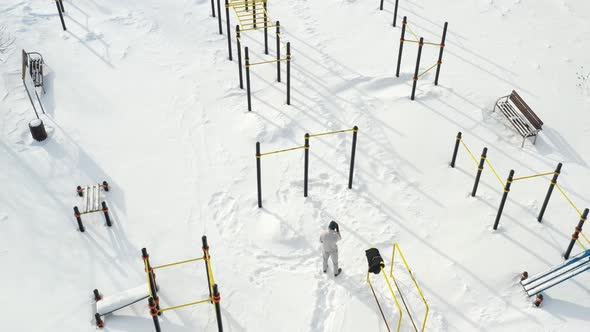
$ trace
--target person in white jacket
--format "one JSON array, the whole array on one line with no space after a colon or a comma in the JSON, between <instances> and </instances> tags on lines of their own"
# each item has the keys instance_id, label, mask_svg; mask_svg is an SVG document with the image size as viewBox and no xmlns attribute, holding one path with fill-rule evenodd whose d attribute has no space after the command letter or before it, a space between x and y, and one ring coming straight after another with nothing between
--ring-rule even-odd
<instances>
[{"instance_id":1,"label":"person in white jacket","mask_svg":"<svg viewBox=\"0 0 590 332\"><path fill-rule=\"evenodd\" d=\"M342 269L338 267L338 249L337 242L341 240L341 236L339 232L339 226L335 221L331 221L328 227L328 230L323 231L320 237L320 242L322 243L323 259L323 272L326 273L328 268L328 260L331 256L334 268L334 275L337 276L341 273Z\"/></svg>"}]
</instances>

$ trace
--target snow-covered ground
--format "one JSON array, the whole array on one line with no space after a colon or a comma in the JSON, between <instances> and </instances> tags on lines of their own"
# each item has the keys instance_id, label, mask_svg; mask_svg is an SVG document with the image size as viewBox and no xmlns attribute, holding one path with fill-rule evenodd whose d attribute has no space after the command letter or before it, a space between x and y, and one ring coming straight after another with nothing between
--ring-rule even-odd
<instances>
[{"instance_id":1,"label":"snow-covered ground","mask_svg":"<svg viewBox=\"0 0 590 332\"><path fill-rule=\"evenodd\" d=\"M245 90L238 89L237 61L228 62L226 35L219 35L207 0L143 0L65 1L67 32L62 31L53 1L1 0L0 21L17 40L0 65L0 304L2 331L94 331L92 289L99 288L106 296L145 283L140 248L147 247L154 265L201 256L201 235L209 236L213 268L222 296L222 313L226 331L387 331L366 281L365 248L378 247L389 265L392 244L399 243L430 305L427 331L587 331L590 320L590 272L546 292L542 308L534 308L517 281L523 269L533 274L560 263L579 216L559 193L555 191L542 225L535 220L548 186L548 178L514 182L498 231L491 230L503 188L487 167L476 198L469 197L476 168L463 148L454 170L448 166L457 131L477 156L484 147L503 180L513 168L518 176L552 171L558 162L564 163L559 182L580 209L590 206L586 188L590 188L590 80L590 3L582 0L401 0L398 23L405 14L414 33L438 43L445 20L449 27L439 86L433 86L433 70L419 80L416 101L409 101L417 45L405 44L401 78L394 78L400 30L391 26L394 0L385 1L385 11L378 11L379 0L268 1L271 18L281 21L283 38L292 44L292 106L285 105L285 65L282 82L277 84L274 64L252 67L253 112L247 112ZM46 94L42 96L49 139L39 144L31 139L27 124L34 116L20 77L20 49L42 53L47 64ZM351 133L311 138L309 197L303 198L303 150L262 157L264 208L256 208L255 142L260 141L263 152L303 145L303 134L345 129L359 126L354 188L347 190ZM196 263L157 271L163 307L193 301L208 296L203 263ZM492 109L495 100L515 88L546 123L536 143L520 148L521 137ZM108 229L101 214L85 216L86 233L77 232L72 206L76 204L75 187L106 180L113 186L107 197L114 224ZM216 331L215 312L208 304L166 312L161 319L162 331ZM339 221L343 239L339 248L343 274L336 278L322 273L318 234L333 219ZM153 331L146 303L141 302L107 317L105 331ZM381 275L371 277L391 326L399 316ZM265 60L261 31L243 33L244 44L250 48L253 61ZM424 310L410 282L402 277L401 288L419 322ZM435 64L439 49L425 45L421 68ZM402 330L414 331L405 315ZM270 32L271 54L275 52L274 32Z\"/></svg>"}]
</instances>

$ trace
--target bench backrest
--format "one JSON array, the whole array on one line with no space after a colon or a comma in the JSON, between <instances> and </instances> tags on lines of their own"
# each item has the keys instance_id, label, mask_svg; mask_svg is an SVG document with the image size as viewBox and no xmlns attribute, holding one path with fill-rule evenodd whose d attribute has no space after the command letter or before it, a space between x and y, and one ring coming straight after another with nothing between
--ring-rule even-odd
<instances>
[{"instance_id":1,"label":"bench backrest","mask_svg":"<svg viewBox=\"0 0 590 332\"><path fill-rule=\"evenodd\" d=\"M510 95L510 99L512 102L521 112L533 126L537 129L542 129L543 122L539 118L526 103L518 94L514 89Z\"/></svg>"}]
</instances>

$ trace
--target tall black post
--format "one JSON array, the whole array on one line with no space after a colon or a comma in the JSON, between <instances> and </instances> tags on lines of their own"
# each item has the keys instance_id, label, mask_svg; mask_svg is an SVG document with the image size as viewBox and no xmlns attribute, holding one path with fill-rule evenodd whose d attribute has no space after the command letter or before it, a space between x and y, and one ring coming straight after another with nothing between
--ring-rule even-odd
<instances>
[{"instance_id":1,"label":"tall black post","mask_svg":"<svg viewBox=\"0 0 590 332\"><path fill-rule=\"evenodd\" d=\"M504 191L499 208L494 224L493 229L497 230L500 219L502 215L503 209L510 189L514 174L514 170L510 170L510 172L505 185Z\"/></svg>"},{"instance_id":2,"label":"tall black post","mask_svg":"<svg viewBox=\"0 0 590 332\"><path fill-rule=\"evenodd\" d=\"M549 187L544 201L541 209L537 218L538 222L542 222L543 217L554 188L557 183L558 177L559 176L561 171L562 163L558 163L557 167L554 174Z\"/></svg>"},{"instance_id":3,"label":"tall black post","mask_svg":"<svg viewBox=\"0 0 590 332\"><path fill-rule=\"evenodd\" d=\"M381 0L380 3L380 10L383 10L384 0Z\"/></svg>"},{"instance_id":4,"label":"tall black post","mask_svg":"<svg viewBox=\"0 0 590 332\"><path fill-rule=\"evenodd\" d=\"M232 56L231 37L230 28L230 24L229 5L229 0L225 0L226 23L227 36L228 44L229 61L233 61Z\"/></svg>"},{"instance_id":5,"label":"tall black post","mask_svg":"<svg viewBox=\"0 0 590 332\"><path fill-rule=\"evenodd\" d=\"M309 159L309 140L310 136L307 132L304 137L305 137L305 141L304 146L305 146L304 161L304 197L308 197L308 179Z\"/></svg>"},{"instance_id":6,"label":"tall black post","mask_svg":"<svg viewBox=\"0 0 590 332\"><path fill-rule=\"evenodd\" d=\"M220 0L217 0L217 5L218 21L219 35L223 34L222 27L221 13L221 9Z\"/></svg>"},{"instance_id":7,"label":"tall black post","mask_svg":"<svg viewBox=\"0 0 590 332\"><path fill-rule=\"evenodd\" d=\"M355 157L356 147L357 137L358 127L354 125L353 130L353 137L352 144L351 159L349 175L349 180L348 189L352 189L353 176L354 168Z\"/></svg>"},{"instance_id":8,"label":"tall black post","mask_svg":"<svg viewBox=\"0 0 590 332\"><path fill-rule=\"evenodd\" d=\"M415 72L413 79L413 84L411 96L411 100L415 100L415 92L417 84L421 56L423 44L423 37L421 37L419 43Z\"/></svg>"},{"instance_id":9,"label":"tall black post","mask_svg":"<svg viewBox=\"0 0 590 332\"><path fill-rule=\"evenodd\" d=\"M407 17L405 16L404 15L403 20L401 32L400 43L398 57L396 73L396 77L399 77L400 73L401 62L403 50L403 46L405 35L405 31L407 23Z\"/></svg>"},{"instance_id":10,"label":"tall black post","mask_svg":"<svg viewBox=\"0 0 590 332\"><path fill-rule=\"evenodd\" d=\"M257 173L257 186L258 206L260 208L262 208L262 199L261 180L261 162L260 157L261 159L260 148L260 144L258 141L256 144L256 153Z\"/></svg>"},{"instance_id":11,"label":"tall black post","mask_svg":"<svg viewBox=\"0 0 590 332\"><path fill-rule=\"evenodd\" d=\"M280 22L276 20L276 46L277 72L277 82L281 82L281 78L280 53Z\"/></svg>"},{"instance_id":12,"label":"tall black post","mask_svg":"<svg viewBox=\"0 0 590 332\"><path fill-rule=\"evenodd\" d=\"M152 316L154 325L156 332L161 332L158 316L160 314L155 301L153 297L149 297L148 302L148 306L150 310L150 315Z\"/></svg>"},{"instance_id":13,"label":"tall black post","mask_svg":"<svg viewBox=\"0 0 590 332\"><path fill-rule=\"evenodd\" d=\"M483 169L487 153L487 147L484 147L481 156L480 162L479 164L477 173L471 196L475 197L480 179Z\"/></svg>"},{"instance_id":14,"label":"tall black post","mask_svg":"<svg viewBox=\"0 0 590 332\"><path fill-rule=\"evenodd\" d=\"M578 239L579 235L582 231L583 226L588 216L589 210L590 209L586 208L580 218L580 220L572 235L572 237L567 249L564 255L564 258L567 259L569 258L572 250L575 243Z\"/></svg>"},{"instance_id":15,"label":"tall black post","mask_svg":"<svg viewBox=\"0 0 590 332\"><path fill-rule=\"evenodd\" d=\"M268 17L266 16L267 10L267 2L265 2L263 3L264 13L264 38L265 50L265 54L269 55L268 46Z\"/></svg>"},{"instance_id":16,"label":"tall black post","mask_svg":"<svg viewBox=\"0 0 590 332\"><path fill-rule=\"evenodd\" d=\"M218 332L223 332L223 327L221 314L220 305L220 294L218 290L218 285L214 283L213 288L213 298L215 303L216 321L217 319L218 328Z\"/></svg>"},{"instance_id":17,"label":"tall black post","mask_svg":"<svg viewBox=\"0 0 590 332\"><path fill-rule=\"evenodd\" d=\"M251 111L251 97L250 76L250 64L248 47L245 47L245 57L246 77L247 95L248 111Z\"/></svg>"},{"instance_id":18,"label":"tall black post","mask_svg":"<svg viewBox=\"0 0 590 332\"><path fill-rule=\"evenodd\" d=\"M107 202L103 202L105 201L101 202L102 207L102 211L104 214L107 226L111 227L112 225L110 217L108 211L109 211L107 206L106 203Z\"/></svg>"},{"instance_id":19,"label":"tall black post","mask_svg":"<svg viewBox=\"0 0 590 332\"><path fill-rule=\"evenodd\" d=\"M441 41L439 55L437 65L435 80L435 85L438 85L438 81L439 77L440 69L442 62L443 52L444 50L446 37L448 22L444 23L443 33Z\"/></svg>"},{"instance_id":20,"label":"tall black post","mask_svg":"<svg viewBox=\"0 0 590 332\"><path fill-rule=\"evenodd\" d=\"M60 9L62 13L65 12L64 6L63 4L63 0L57 0L59 1Z\"/></svg>"},{"instance_id":21,"label":"tall black post","mask_svg":"<svg viewBox=\"0 0 590 332\"><path fill-rule=\"evenodd\" d=\"M255 29L257 28L256 15L256 4L255 0L252 4L253 10L252 9L253 17L253 28Z\"/></svg>"},{"instance_id":22,"label":"tall black post","mask_svg":"<svg viewBox=\"0 0 590 332\"><path fill-rule=\"evenodd\" d=\"M396 0L395 3L393 18L393 26L396 27L397 16L398 10L398 4L399 0Z\"/></svg>"},{"instance_id":23,"label":"tall black post","mask_svg":"<svg viewBox=\"0 0 590 332\"><path fill-rule=\"evenodd\" d=\"M455 167L456 157L457 157L459 145L461 141L462 137L462 133L460 132L457 133L455 145L452 158L450 165L453 169Z\"/></svg>"},{"instance_id":24,"label":"tall black post","mask_svg":"<svg viewBox=\"0 0 590 332\"><path fill-rule=\"evenodd\" d=\"M142 258L144 261L144 263L148 277L148 279L151 296L155 300L159 299L157 294L158 288L155 279L155 275L149 261L149 255L147 252L146 248L142 248L141 250L142 254ZM160 305L156 302L155 304L157 308L158 310Z\"/></svg>"},{"instance_id":25,"label":"tall black post","mask_svg":"<svg viewBox=\"0 0 590 332\"><path fill-rule=\"evenodd\" d=\"M56 4L56 5L61 22L63 30L65 31L67 30L64 19L62 11L60 7L59 0L55 0Z\"/></svg>"},{"instance_id":26,"label":"tall black post","mask_svg":"<svg viewBox=\"0 0 590 332\"><path fill-rule=\"evenodd\" d=\"M214 0L211 0L211 5L212 17L216 17L215 10Z\"/></svg>"},{"instance_id":27,"label":"tall black post","mask_svg":"<svg viewBox=\"0 0 590 332\"><path fill-rule=\"evenodd\" d=\"M287 42L287 55L286 53L287 62L286 67L287 65L287 82L286 86L287 92L286 90L287 96L287 105L290 105L290 101L291 79L290 71L291 65L291 59L290 42Z\"/></svg>"},{"instance_id":28,"label":"tall black post","mask_svg":"<svg viewBox=\"0 0 590 332\"><path fill-rule=\"evenodd\" d=\"M208 284L209 297L212 298L212 297L211 277L209 271L210 271L209 266L209 248L207 238L204 234L202 237L202 244L203 256L205 264L207 278Z\"/></svg>"},{"instance_id":29,"label":"tall black post","mask_svg":"<svg viewBox=\"0 0 590 332\"><path fill-rule=\"evenodd\" d=\"M81 219L81 215L79 210L77 206L74 206L73 209L74 209L75 217L77 221L77 222L80 232L84 232L85 230Z\"/></svg>"},{"instance_id":30,"label":"tall black post","mask_svg":"<svg viewBox=\"0 0 590 332\"><path fill-rule=\"evenodd\" d=\"M240 37L241 37L239 25L236 25L236 29L237 51L238 59L239 77L240 89L243 89L243 82L242 65L241 46L241 42Z\"/></svg>"}]
</instances>

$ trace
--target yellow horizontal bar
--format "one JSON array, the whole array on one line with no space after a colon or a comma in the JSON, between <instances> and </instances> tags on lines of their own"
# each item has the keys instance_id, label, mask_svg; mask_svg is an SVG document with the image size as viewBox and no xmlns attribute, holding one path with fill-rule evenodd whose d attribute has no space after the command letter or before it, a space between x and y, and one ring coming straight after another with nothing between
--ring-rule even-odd
<instances>
[{"instance_id":1,"label":"yellow horizontal bar","mask_svg":"<svg viewBox=\"0 0 590 332\"><path fill-rule=\"evenodd\" d=\"M283 59L277 59L266 61L254 63L251 63L247 65L245 66L248 67L256 65L271 63L274 63L283 61L287 61L290 59L286 58L281 58Z\"/></svg>"},{"instance_id":2,"label":"yellow horizontal bar","mask_svg":"<svg viewBox=\"0 0 590 332\"><path fill-rule=\"evenodd\" d=\"M266 14L263 13L262 15L250 18L250 15L246 16L249 18L239 19L241 25L242 23L247 24L254 24L254 21L256 21L256 24L264 24L265 22L273 24L272 23L270 20L264 20L267 18ZM251 23L245 23L247 22L253 22Z\"/></svg>"},{"instance_id":3,"label":"yellow horizontal bar","mask_svg":"<svg viewBox=\"0 0 590 332\"><path fill-rule=\"evenodd\" d=\"M353 131L357 131L358 133L358 130L356 130L353 128L349 129L341 130L337 131L327 132L316 134L311 135L308 137L316 137L328 135L339 133L349 132Z\"/></svg>"},{"instance_id":4,"label":"yellow horizontal bar","mask_svg":"<svg viewBox=\"0 0 590 332\"><path fill-rule=\"evenodd\" d=\"M585 245L584 247L584 245L580 239L578 239L577 242L582 248L585 252L587 249Z\"/></svg>"},{"instance_id":5,"label":"yellow horizontal bar","mask_svg":"<svg viewBox=\"0 0 590 332\"><path fill-rule=\"evenodd\" d=\"M308 147L305 146L300 146L298 147L281 150L278 150L265 153L263 153L257 156L257 158L259 158L263 156L268 155L284 152L300 149L304 149Z\"/></svg>"},{"instance_id":6,"label":"yellow horizontal bar","mask_svg":"<svg viewBox=\"0 0 590 332\"><path fill-rule=\"evenodd\" d=\"M403 39L403 43L404 42L419 43L419 41L413 40Z\"/></svg>"},{"instance_id":7,"label":"yellow horizontal bar","mask_svg":"<svg viewBox=\"0 0 590 332\"><path fill-rule=\"evenodd\" d=\"M442 45L438 43L428 42L423 42L423 44L427 45L431 45L440 46Z\"/></svg>"},{"instance_id":8,"label":"yellow horizontal bar","mask_svg":"<svg viewBox=\"0 0 590 332\"><path fill-rule=\"evenodd\" d=\"M519 177L520 178L515 178L512 180L513 182L516 181L531 178L544 176L548 175L552 175L556 173L554 172L548 172L546 173L538 174L529 176Z\"/></svg>"},{"instance_id":9,"label":"yellow horizontal bar","mask_svg":"<svg viewBox=\"0 0 590 332\"><path fill-rule=\"evenodd\" d=\"M418 75L417 79L418 78L419 78L426 74L429 71L434 68L439 64L437 63L435 64L422 73Z\"/></svg>"},{"instance_id":10,"label":"yellow horizontal bar","mask_svg":"<svg viewBox=\"0 0 590 332\"><path fill-rule=\"evenodd\" d=\"M255 11L250 10L246 11L247 10L239 11L235 10L236 16L240 17L253 16L255 15L253 14L261 14L265 13L264 8L256 8ZM239 13L244 14L242 15L236 15Z\"/></svg>"},{"instance_id":11,"label":"yellow horizontal bar","mask_svg":"<svg viewBox=\"0 0 590 332\"><path fill-rule=\"evenodd\" d=\"M184 304L166 308L158 310L161 312L166 312L164 311L172 310L180 308L198 304L208 302L212 300L208 298L209 299L206 299L194 302Z\"/></svg>"},{"instance_id":12,"label":"yellow horizontal bar","mask_svg":"<svg viewBox=\"0 0 590 332\"><path fill-rule=\"evenodd\" d=\"M590 241L583 232L580 232L580 233L587 243L590 245Z\"/></svg>"},{"instance_id":13,"label":"yellow horizontal bar","mask_svg":"<svg viewBox=\"0 0 590 332\"><path fill-rule=\"evenodd\" d=\"M564 191L559 184L556 183L555 185L561 193L566 199L573 208L575 209L579 216L582 216L582 214L580 211L570 199Z\"/></svg>"},{"instance_id":14,"label":"yellow horizontal bar","mask_svg":"<svg viewBox=\"0 0 590 332\"><path fill-rule=\"evenodd\" d=\"M260 26L260 27L244 29L240 29L240 32L248 31L253 30L260 30L262 29L275 27L278 25L267 25L269 26L264 27L266 26ZM259 24L258 22L257 25Z\"/></svg>"},{"instance_id":15,"label":"yellow horizontal bar","mask_svg":"<svg viewBox=\"0 0 590 332\"><path fill-rule=\"evenodd\" d=\"M462 138L460 141L464 147L467 151L470 156L477 166L478 165L479 165L478 161L475 157L471 151L464 142Z\"/></svg>"},{"instance_id":16,"label":"yellow horizontal bar","mask_svg":"<svg viewBox=\"0 0 590 332\"><path fill-rule=\"evenodd\" d=\"M152 269L157 269L172 266L187 263L196 261L204 259L204 258L201 257L201 258L190 259L188 260L176 262L168 264L166 264L158 266L152 267Z\"/></svg>"}]
</instances>

